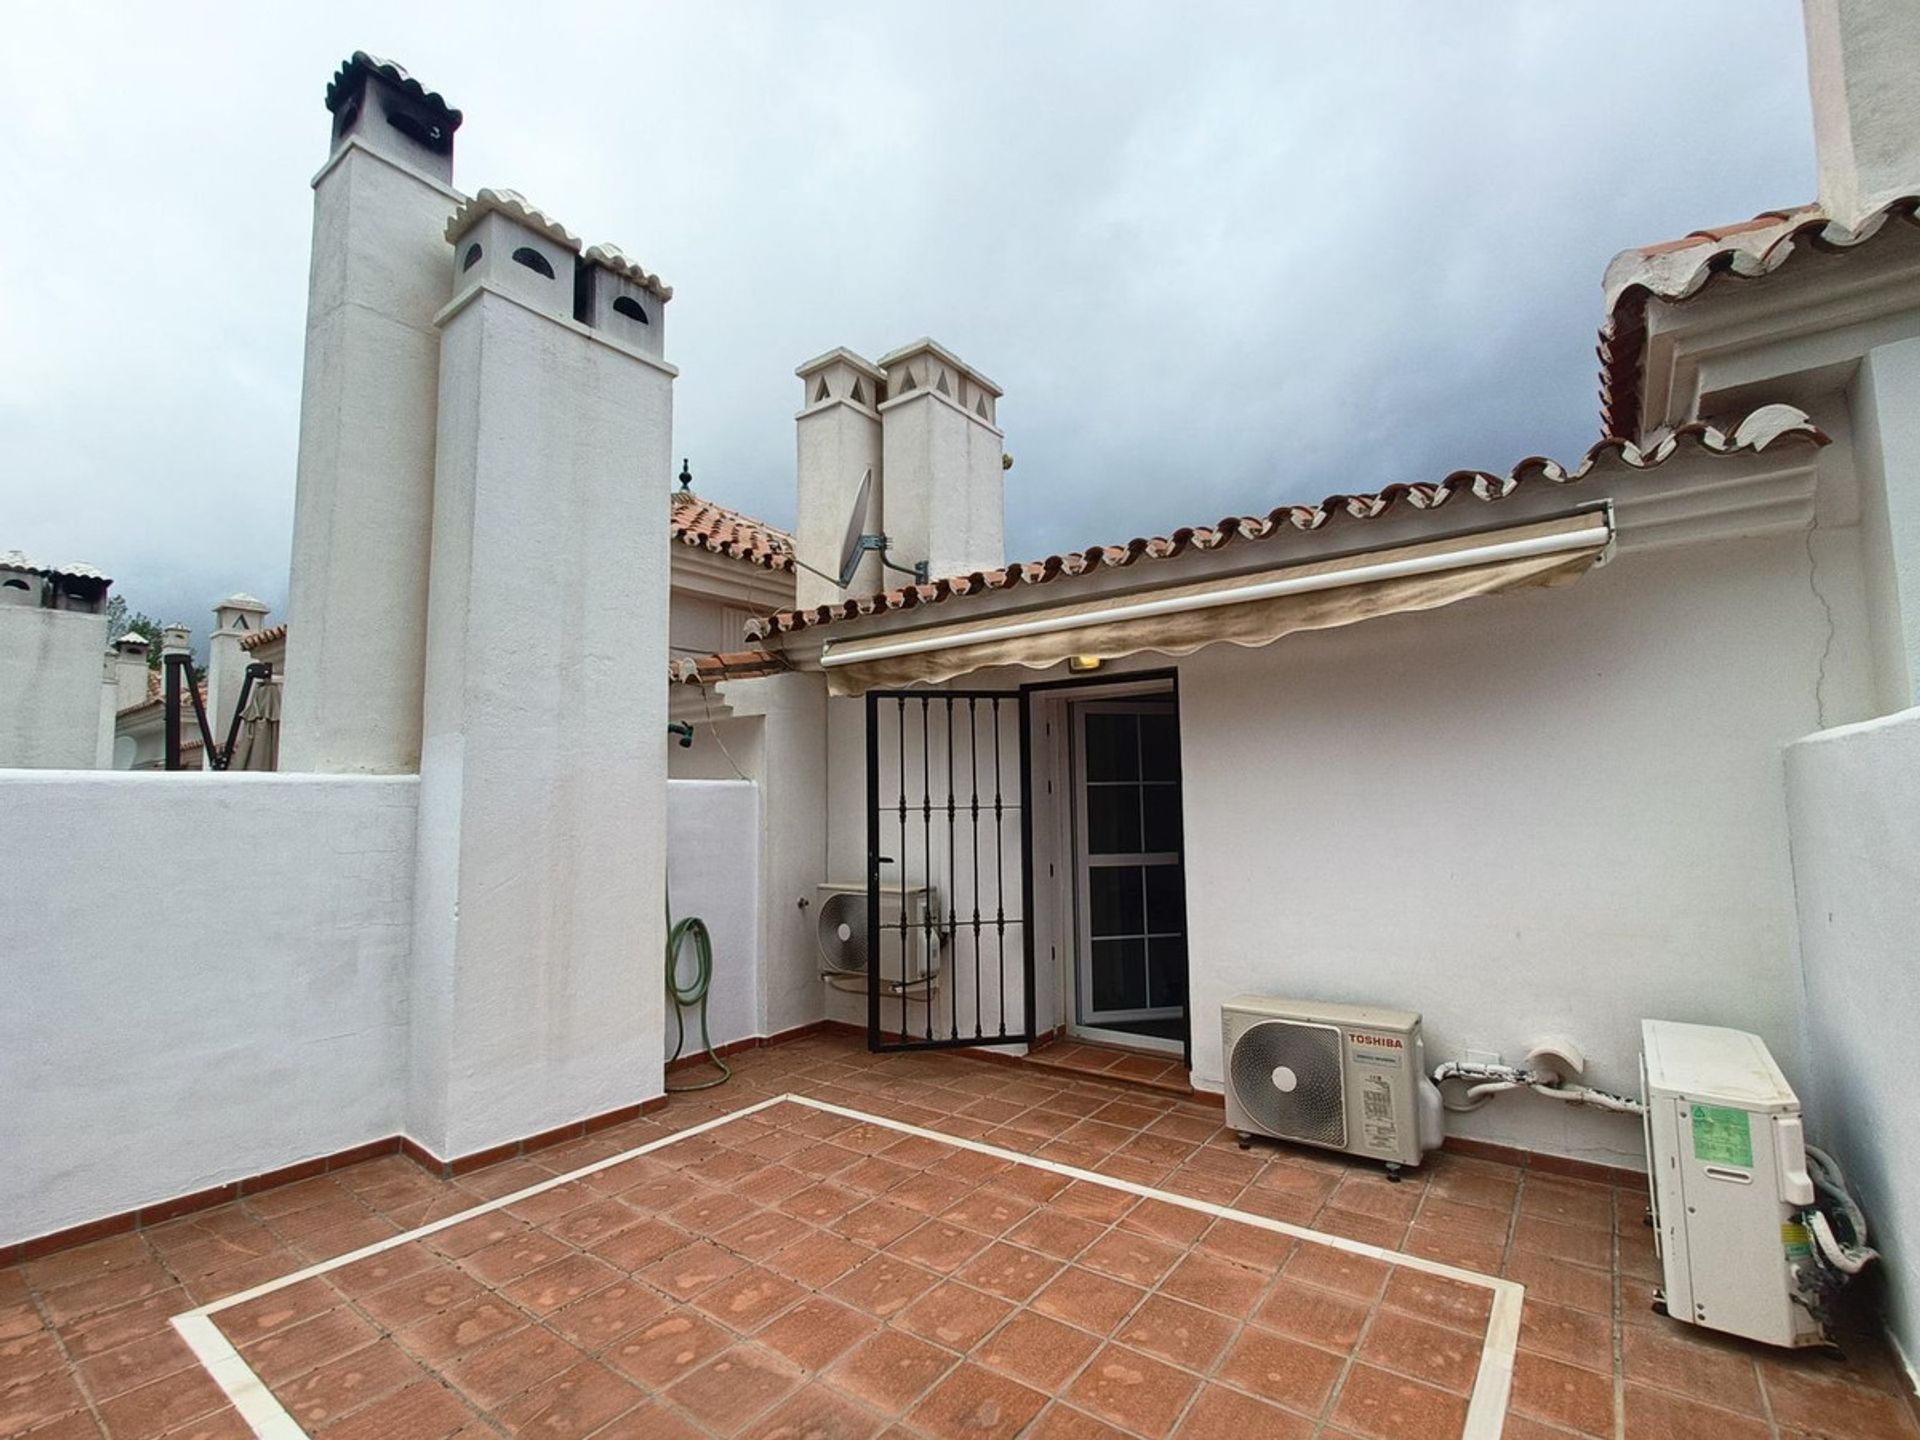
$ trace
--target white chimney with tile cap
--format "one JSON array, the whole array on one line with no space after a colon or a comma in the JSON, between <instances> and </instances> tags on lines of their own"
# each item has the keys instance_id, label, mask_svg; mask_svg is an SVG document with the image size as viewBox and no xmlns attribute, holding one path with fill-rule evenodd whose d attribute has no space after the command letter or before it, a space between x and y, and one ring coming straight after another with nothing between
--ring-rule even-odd
<instances>
[{"instance_id":1,"label":"white chimney with tile cap","mask_svg":"<svg viewBox=\"0 0 1920 1440\"><path fill-rule=\"evenodd\" d=\"M908 567L925 561L932 580L1004 566L1004 435L996 423L999 386L932 339L923 338L890 353L877 362L886 375L888 397L880 407L884 477L882 519L892 545L891 560Z\"/></svg>"},{"instance_id":2,"label":"white chimney with tile cap","mask_svg":"<svg viewBox=\"0 0 1920 1440\"><path fill-rule=\"evenodd\" d=\"M415 1052L405 1131L440 1156L453 1158L659 1094L665 1021L662 986L636 983L635 958L663 953L669 548L665 499L671 484L672 368L657 353L658 313L642 325L611 302L637 292L661 307L668 288L614 269L603 246L590 292L607 303L575 318L580 242L561 225L509 191L485 190L458 210L444 232L455 293L436 315L440 345L409 1026Z\"/></svg>"},{"instance_id":3,"label":"white chimney with tile cap","mask_svg":"<svg viewBox=\"0 0 1920 1440\"><path fill-rule=\"evenodd\" d=\"M115 705L118 712L146 702L148 698L149 677L153 673L150 662L150 643L146 637L135 631L129 631L112 642L113 670L117 695Z\"/></svg>"},{"instance_id":4,"label":"white chimney with tile cap","mask_svg":"<svg viewBox=\"0 0 1920 1440\"><path fill-rule=\"evenodd\" d=\"M281 770L329 773L408 773L418 768L433 484L439 338L433 320L452 292L446 225L462 198L452 187L453 138L462 116L391 62L357 51L336 73L325 97L332 119L330 156L314 181L314 217L288 613L290 624Z\"/></svg>"},{"instance_id":5,"label":"white chimney with tile cap","mask_svg":"<svg viewBox=\"0 0 1920 1440\"><path fill-rule=\"evenodd\" d=\"M1804 0L1804 14L1816 136L1820 203L1832 218L1851 228L1891 200L1920 193L1920 41L1920 5L1913 0Z\"/></svg>"},{"instance_id":6,"label":"white chimney with tile cap","mask_svg":"<svg viewBox=\"0 0 1920 1440\"><path fill-rule=\"evenodd\" d=\"M886 587L879 556L871 552L863 556L844 592L828 576L837 577L852 510L864 476L871 474L873 482L861 524L864 533L880 533L882 504L882 422L878 407L885 394L886 376L881 369L849 349L838 347L804 363L794 371L803 383L802 408L796 415L796 550L805 567L796 573L796 606L810 608L876 592Z\"/></svg>"}]
</instances>

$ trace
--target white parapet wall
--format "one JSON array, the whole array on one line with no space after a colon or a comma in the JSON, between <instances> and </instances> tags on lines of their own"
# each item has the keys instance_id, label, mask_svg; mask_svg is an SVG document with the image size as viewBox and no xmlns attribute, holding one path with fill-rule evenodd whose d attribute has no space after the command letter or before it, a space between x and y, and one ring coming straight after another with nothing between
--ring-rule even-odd
<instances>
[{"instance_id":1,"label":"white parapet wall","mask_svg":"<svg viewBox=\"0 0 1920 1440\"><path fill-rule=\"evenodd\" d=\"M40 1236L404 1134L412 1042L409 996L418 782L415 778L0 771L0 812L34 842L16 849L0 906L0 1097L0 1246ZM698 914L713 933L714 971L708 1018L716 1046L766 1033L759 942L761 794L752 782L673 781L667 789L674 918ZM630 959L632 992L661 993L665 960L650 936L636 936ZM659 1075L636 1078L636 1089L658 1093Z\"/></svg>"},{"instance_id":2,"label":"white parapet wall","mask_svg":"<svg viewBox=\"0 0 1920 1440\"><path fill-rule=\"evenodd\" d=\"M1889 1325L1910 1366L1920 1354L1920 1109L1914 1094L1916 1036L1920 1034L1920 777L1920 707L1885 718L1819 733L1787 748L1786 779L1807 1013L1807 1105L1810 1137L1841 1161L1868 1214L1874 1244L1882 1250Z\"/></svg>"},{"instance_id":3,"label":"white parapet wall","mask_svg":"<svg viewBox=\"0 0 1920 1440\"><path fill-rule=\"evenodd\" d=\"M417 780L393 778L0 771L0 809L16 837L0 907L0 1188L0 1244L30 1238L396 1135L402 1107Z\"/></svg>"}]
</instances>

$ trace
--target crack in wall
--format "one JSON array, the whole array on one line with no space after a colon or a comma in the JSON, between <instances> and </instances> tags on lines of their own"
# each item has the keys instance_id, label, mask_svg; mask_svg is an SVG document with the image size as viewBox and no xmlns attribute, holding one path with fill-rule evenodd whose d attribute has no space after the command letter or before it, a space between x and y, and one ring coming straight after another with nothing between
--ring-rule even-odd
<instances>
[{"instance_id":1,"label":"crack in wall","mask_svg":"<svg viewBox=\"0 0 1920 1440\"><path fill-rule=\"evenodd\" d=\"M1817 728L1825 729L1828 725L1824 692L1827 680L1828 666L1837 636L1837 625L1832 605L1820 588L1817 573L1817 560L1814 541L1820 527L1817 499L1811 522L1805 534L1805 545L1809 568L1809 588L1825 614L1826 633L1816 672L1814 694Z\"/></svg>"}]
</instances>

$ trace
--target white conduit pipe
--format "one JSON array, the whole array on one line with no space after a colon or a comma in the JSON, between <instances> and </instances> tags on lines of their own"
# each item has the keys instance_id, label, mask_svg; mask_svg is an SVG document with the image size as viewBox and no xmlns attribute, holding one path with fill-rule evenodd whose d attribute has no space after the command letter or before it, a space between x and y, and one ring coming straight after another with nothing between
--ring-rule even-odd
<instances>
[{"instance_id":1,"label":"white conduit pipe","mask_svg":"<svg viewBox=\"0 0 1920 1440\"><path fill-rule=\"evenodd\" d=\"M1432 1077L1437 1086L1451 1080L1473 1080L1463 1102L1444 1102L1448 1110L1461 1113L1477 1109L1495 1095L1508 1090L1524 1088L1549 1098L1615 1113L1638 1115L1644 1113L1644 1104L1631 1098L1580 1085L1564 1085L1557 1073L1506 1066L1450 1061L1437 1066Z\"/></svg>"}]
</instances>

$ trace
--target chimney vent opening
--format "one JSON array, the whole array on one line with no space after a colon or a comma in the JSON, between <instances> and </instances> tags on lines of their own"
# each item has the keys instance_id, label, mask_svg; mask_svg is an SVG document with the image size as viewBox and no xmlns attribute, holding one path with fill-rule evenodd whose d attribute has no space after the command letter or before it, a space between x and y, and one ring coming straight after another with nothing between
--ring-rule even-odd
<instances>
[{"instance_id":1,"label":"chimney vent opening","mask_svg":"<svg viewBox=\"0 0 1920 1440\"><path fill-rule=\"evenodd\" d=\"M463 272L471 270L474 266L483 256L483 251L480 244L474 243L466 250L461 267Z\"/></svg>"},{"instance_id":2,"label":"chimney vent opening","mask_svg":"<svg viewBox=\"0 0 1920 1440\"><path fill-rule=\"evenodd\" d=\"M615 312L625 316L643 325L649 325L651 321L640 303L630 296L623 295L614 299L612 307Z\"/></svg>"},{"instance_id":3,"label":"chimney vent opening","mask_svg":"<svg viewBox=\"0 0 1920 1440\"><path fill-rule=\"evenodd\" d=\"M511 258L516 262L550 279L556 278L555 272L550 262L538 251L530 247L523 246L514 251Z\"/></svg>"}]
</instances>

